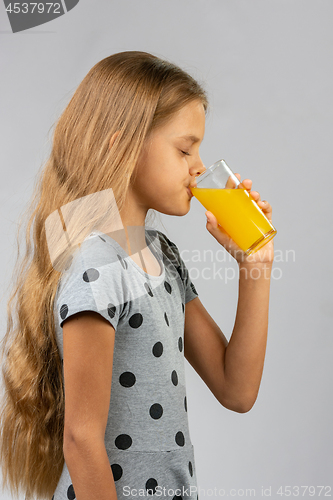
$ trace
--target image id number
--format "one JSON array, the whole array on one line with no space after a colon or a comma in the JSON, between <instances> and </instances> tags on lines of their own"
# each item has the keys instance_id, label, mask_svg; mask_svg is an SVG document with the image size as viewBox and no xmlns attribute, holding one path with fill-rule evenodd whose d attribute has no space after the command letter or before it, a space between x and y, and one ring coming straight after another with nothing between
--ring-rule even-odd
<instances>
[{"instance_id":1,"label":"image id number","mask_svg":"<svg viewBox=\"0 0 333 500\"><path fill-rule=\"evenodd\" d=\"M10 3L6 9L7 12L16 14L21 13L34 13L34 12L42 14L45 13L49 14L50 12L54 14L61 14L61 3L45 2L46 3L39 2L37 3L33 2L29 2L23 3L13 2L15 3Z\"/></svg>"},{"instance_id":2,"label":"image id number","mask_svg":"<svg viewBox=\"0 0 333 500\"><path fill-rule=\"evenodd\" d=\"M281 496L303 496L307 495L313 497L318 496L327 497L331 497L331 486L279 486L281 487L277 490L277 494Z\"/></svg>"}]
</instances>

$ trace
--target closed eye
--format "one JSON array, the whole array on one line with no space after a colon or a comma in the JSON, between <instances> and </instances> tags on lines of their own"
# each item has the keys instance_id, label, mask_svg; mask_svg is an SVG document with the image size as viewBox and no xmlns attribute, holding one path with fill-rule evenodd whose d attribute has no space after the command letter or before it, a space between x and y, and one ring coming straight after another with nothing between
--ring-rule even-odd
<instances>
[{"instance_id":1,"label":"closed eye","mask_svg":"<svg viewBox=\"0 0 333 500\"><path fill-rule=\"evenodd\" d=\"M181 150L181 154L182 152L185 156L186 155L190 156L190 153L185 151Z\"/></svg>"}]
</instances>

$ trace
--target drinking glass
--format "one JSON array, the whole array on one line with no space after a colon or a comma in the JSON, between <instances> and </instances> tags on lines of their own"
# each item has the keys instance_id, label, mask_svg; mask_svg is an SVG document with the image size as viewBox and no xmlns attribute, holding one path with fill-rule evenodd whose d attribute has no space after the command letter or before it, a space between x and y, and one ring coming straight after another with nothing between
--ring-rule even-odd
<instances>
[{"instance_id":1,"label":"drinking glass","mask_svg":"<svg viewBox=\"0 0 333 500\"><path fill-rule=\"evenodd\" d=\"M241 249L248 255L257 251L275 236L277 232L275 228L262 211L246 189L239 187L240 183L238 179L228 166L224 160L219 160L207 169L196 178L196 187L190 189L192 193L205 208L213 213L221 226Z\"/></svg>"}]
</instances>

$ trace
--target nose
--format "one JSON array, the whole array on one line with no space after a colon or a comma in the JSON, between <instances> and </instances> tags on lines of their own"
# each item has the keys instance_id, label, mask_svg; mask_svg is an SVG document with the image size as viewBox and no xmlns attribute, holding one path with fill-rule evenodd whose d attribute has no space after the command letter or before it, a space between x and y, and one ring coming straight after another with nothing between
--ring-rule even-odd
<instances>
[{"instance_id":1,"label":"nose","mask_svg":"<svg viewBox=\"0 0 333 500\"><path fill-rule=\"evenodd\" d=\"M206 169L200 157L199 157L190 168L191 174L197 176L199 175L206 170Z\"/></svg>"},{"instance_id":2,"label":"nose","mask_svg":"<svg viewBox=\"0 0 333 500\"><path fill-rule=\"evenodd\" d=\"M193 164L190 169L190 174L195 177L199 176L202 173L206 170L206 168L203 163L200 157L198 158ZM193 182L191 182L191 185L195 183Z\"/></svg>"}]
</instances>

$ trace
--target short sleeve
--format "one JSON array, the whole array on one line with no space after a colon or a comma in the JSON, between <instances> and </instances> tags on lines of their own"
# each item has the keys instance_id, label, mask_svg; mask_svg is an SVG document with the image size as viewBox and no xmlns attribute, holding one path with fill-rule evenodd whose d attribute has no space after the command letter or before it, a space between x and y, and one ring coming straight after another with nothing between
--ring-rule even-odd
<instances>
[{"instance_id":1,"label":"short sleeve","mask_svg":"<svg viewBox=\"0 0 333 500\"><path fill-rule=\"evenodd\" d=\"M58 286L55 302L55 313L62 329L64 320L79 312L86 311L93 311L98 313L102 316L116 329L124 307L124 302L121 271L121 264L111 246L106 244L103 238L96 236L84 241L74 254L70 267L61 276Z\"/></svg>"},{"instance_id":2,"label":"short sleeve","mask_svg":"<svg viewBox=\"0 0 333 500\"><path fill-rule=\"evenodd\" d=\"M198 293L193 283L190 278L188 270L181 256L177 245L168 239L165 234L159 232L160 234L165 240L168 248L166 250L168 259L173 262L178 272L183 283L185 295L185 304L195 298L198 297Z\"/></svg>"}]
</instances>

